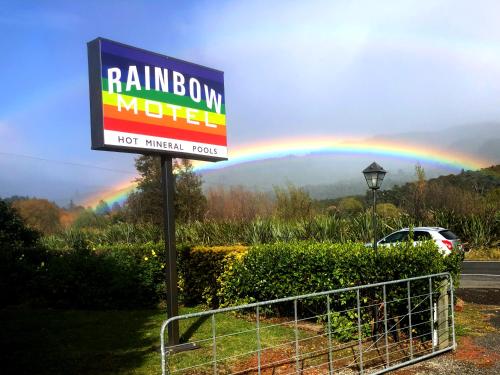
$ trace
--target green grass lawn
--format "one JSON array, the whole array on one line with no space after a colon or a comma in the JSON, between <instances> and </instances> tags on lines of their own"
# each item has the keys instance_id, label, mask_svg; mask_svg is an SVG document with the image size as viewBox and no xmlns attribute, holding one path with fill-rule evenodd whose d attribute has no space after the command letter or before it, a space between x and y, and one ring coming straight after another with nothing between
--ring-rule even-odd
<instances>
[{"instance_id":1,"label":"green grass lawn","mask_svg":"<svg viewBox=\"0 0 500 375\"><path fill-rule=\"evenodd\" d=\"M82 311L21 308L0 309L0 374L161 374L159 329L166 315L162 310ZM217 337L226 336L217 340L217 352L218 360L244 353L252 353L257 347L254 315L250 314L240 317L228 313L217 315ZM180 328L181 336L191 342L198 341L200 349L176 354L169 364L172 370L208 363L202 367L196 367L179 374L198 374L211 373L212 347L212 335L211 318L182 321ZM291 325L277 324L283 322L273 319L261 321L261 344L263 349L293 341L295 333ZM466 304L465 311L456 313L457 335L472 335L476 332L489 332L491 328L475 305ZM220 373L243 361L248 368L256 365L253 353L219 363ZM324 337L318 341L301 343L301 352L304 353L326 348L327 344ZM299 339L315 339L321 332L321 326L314 324L316 332L299 326ZM181 308L180 314L184 314L202 310L197 308ZM277 348L285 355L288 349L289 358L293 351L293 346ZM350 353L335 352L337 359ZM277 359L276 355L269 355L266 362ZM235 332L243 332L237 335L231 335ZM325 359L317 359L319 364Z\"/></svg>"},{"instance_id":2,"label":"green grass lawn","mask_svg":"<svg viewBox=\"0 0 500 375\"><path fill-rule=\"evenodd\" d=\"M159 310L111 311L82 311L18 308L0 310L1 327L0 332L0 374L160 374L159 331L166 314ZM249 331L245 333L220 339L217 344L219 358L252 351L256 349L255 323L247 319L239 318L231 314L217 315L217 336L239 331ZM212 360L212 342L207 341L200 344L200 349L175 356L170 364L175 368L190 366ZM186 321L181 324L181 335L188 336L190 341L211 338L211 320L207 319ZM281 342L293 340L294 331L291 327L279 326L268 327L271 323L263 323L263 328L266 332L263 347L273 346ZM198 308L182 308L181 314L201 310Z\"/></svg>"},{"instance_id":3,"label":"green grass lawn","mask_svg":"<svg viewBox=\"0 0 500 375\"><path fill-rule=\"evenodd\" d=\"M0 311L0 319L2 327L0 331L0 366L2 374L148 374L160 374L159 337L159 328L165 316L162 312L156 310L122 311L81 311L26 309L9 309Z\"/></svg>"}]
</instances>

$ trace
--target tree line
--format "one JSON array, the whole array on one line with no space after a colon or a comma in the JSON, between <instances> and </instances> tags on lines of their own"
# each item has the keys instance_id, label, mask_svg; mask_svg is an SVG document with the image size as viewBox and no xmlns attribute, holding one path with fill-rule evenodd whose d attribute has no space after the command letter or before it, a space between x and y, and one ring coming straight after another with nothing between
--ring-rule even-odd
<instances>
[{"instance_id":1,"label":"tree line","mask_svg":"<svg viewBox=\"0 0 500 375\"><path fill-rule=\"evenodd\" d=\"M241 186L216 186L204 191L202 177L194 171L190 160L174 159L175 197L174 201L176 220L179 224L207 221L237 221L246 222L258 219L274 218L287 221L306 220L318 215L334 215L344 217L351 217L367 211L371 206L371 196L369 191L363 196L352 196L335 199L315 200L303 188L288 184L284 186L276 186L272 192L253 191ZM500 164L480 171L463 171L459 174L427 180L423 168L419 164L415 168L415 181L378 192L377 214L386 218L393 218L404 214L413 217L415 221L432 225L437 211L465 215L499 215L500 199ZM146 224L161 226L163 216L160 159L153 156L140 156L134 161L138 172L137 189L130 194L122 206L115 202L111 207L103 200L93 209L76 205L72 202L65 208L58 207L54 202L43 199L14 196L4 200L16 210L29 226L45 234L53 234L70 227L77 228L93 227L100 228L117 223Z\"/></svg>"}]
</instances>

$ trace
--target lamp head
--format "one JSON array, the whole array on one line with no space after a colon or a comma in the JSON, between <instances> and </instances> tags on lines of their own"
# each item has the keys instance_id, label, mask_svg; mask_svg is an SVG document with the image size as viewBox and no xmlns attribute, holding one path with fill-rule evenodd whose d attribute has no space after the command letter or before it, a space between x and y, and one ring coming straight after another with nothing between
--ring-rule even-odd
<instances>
[{"instance_id":1,"label":"lamp head","mask_svg":"<svg viewBox=\"0 0 500 375\"><path fill-rule=\"evenodd\" d=\"M375 162L374 162L362 171L367 183L368 187L373 190L376 190L380 188L383 180L387 171L385 170L379 165Z\"/></svg>"}]
</instances>

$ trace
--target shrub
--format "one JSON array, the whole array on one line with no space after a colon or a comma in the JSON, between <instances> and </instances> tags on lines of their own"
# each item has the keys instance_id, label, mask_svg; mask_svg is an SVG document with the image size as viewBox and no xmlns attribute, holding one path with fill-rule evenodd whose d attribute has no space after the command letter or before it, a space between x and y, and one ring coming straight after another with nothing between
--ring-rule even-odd
<instances>
[{"instance_id":1,"label":"shrub","mask_svg":"<svg viewBox=\"0 0 500 375\"><path fill-rule=\"evenodd\" d=\"M434 244L430 242L414 247L410 242L396 246L379 248L377 252L358 243L337 244L301 242L299 243L283 243L268 245L261 245L253 247L242 257L234 262L221 277L221 288L219 296L223 305L269 300L279 298L380 282L449 271L456 277L460 270L460 265L463 255L458 253L445 258L438 252ZM278 311L279 314L289 315L292 311Z\"/></svg>"},{"instance_id":2,"label":"shrub","mask_svg":"<svg viewBox=\"0 0 500 375\"><path fill-rule=\"evenodd\" d=\"M184 246L179 252L179 263L180 288L185 304L190 305L204 303L212 307L216 307L219 305L218 292L220 285L219 278L226 269L231 266L234 261L245 254L249 248L242 246L195 247Z\"/></svg>"},{"instance_id":3,"label":"shrub","mask_svg":"<svg viewBox=\"0 0 500 375\"><path fill-rule=\"evenodd\" d=\"M335 244L302 242L255 246L226 269L220 280L219 298L223 306L228 305L248 303L362 285L451 271L457 284L463 253L455 253L445 258L438 252L434 243L430 242L414 247L412 243L404 243L397 246L380 248L378 252L358 244ZM341 341L349 341L354 333L352 328L358 314L353 309L356 305L356 292L345 292L336 295L331 304L331 328L335 338ZM404 316L406 312L406 284L395 284L387 287L387 299L392 302L390 308L392 316ZM325 298L318 298L301 299L298 311L299 317L322 316L319 320L326 324L324 315L326 311ZM375 312L370 306L374 306L382 301L382 288L373 288L362 293L362 321L369 322ZM274 316L294 316L293 303L280 303L266 308L265 313ZM417 296L428 294L428 281L412 281L412 295ZM426 333L425 316L421 314L413 314L412 318L420 333ZM367 322L362 326L365 337L370 336L370 326ZM399 321L398 325L402 331L407 328L407 321Z\"/></svg>"},{"instance_id":4,"label":"shrub","mask_svg":"<svg viewBox=\"0 0 500 375\"><path fill-rule=\"evenodd\" d=\"M7 203L0 199L0 245L3 245L11 247L22 246L33 246L39 239L40 235L37 231L26 226L20 215Z\"/></svg>"},{"instance_id":5,"label":"shrub","mask_svg":"<svg viewBox=\"0 0 500 375\"><path fill-rule=\"evenodd\" d=\"M358 199L351 197L348 197L341 199L338 205L338 211L343 214L350 216L353 215L358 214L363 211L363 205Z\"/></svg>"},{"instance_id":6,"label":"shrub","mask_svg":"<svg viewBox=\"0 0 500 375\"><path fill-rule=\"evenodd\" d=\"M383 219L391 218L395 218L401 215L401 211L394 205L391 203L379 203L381 204L377 204L376 209L377 215Z\"/></svg>"},{"instance_id":7,"label":"shrub","mask_svg":"<svg viewBox=\"0 0 500 375\"><path fill-rule=\"evenodd\" d=\"M143 254L150 250L145 247L138 249L133 249L122 246L117 246L112 249L93 251L86 243L82 242L73 249L61 251L53 250L46 252L47 257L39 269L36 281L36 287L31 290L31 300L56 307L75 308L118 308L151 306L158 302L157 284L161 283L160 276L160 263L152 264L143 260Z\"/></svg>"},{"instance_id":8,"label":"shrub","mask_svg":"<svg viewBox=\"0 0 500 375\"><path fill-rule=\"evenodd\" d=\"M32 286L39 267L45 259L45 253L36 248L39 237L38 232L26 226L19 214L8 204L0 199L0 307L10 304L22 301L25 297L26 291Z\"/></svg>"}]
</instances>

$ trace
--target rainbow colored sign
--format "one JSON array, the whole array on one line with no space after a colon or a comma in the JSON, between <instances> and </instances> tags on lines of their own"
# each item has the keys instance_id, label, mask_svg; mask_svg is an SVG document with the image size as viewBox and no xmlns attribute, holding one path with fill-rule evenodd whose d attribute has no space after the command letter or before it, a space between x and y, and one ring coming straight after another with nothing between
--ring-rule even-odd
<instances>
[{"instance_id":1,"label":"rainbow colored sign","mask_svg":"<svg viewBox=\"0 0 500 375\"><path fill-rule=\"evenodd\" d=\"M153 154L167 154L174 157L211 161L227 160L227 146L223 72L101 38L88 42L92 143L92 149Z\"/></svg>"}]
</instances>

